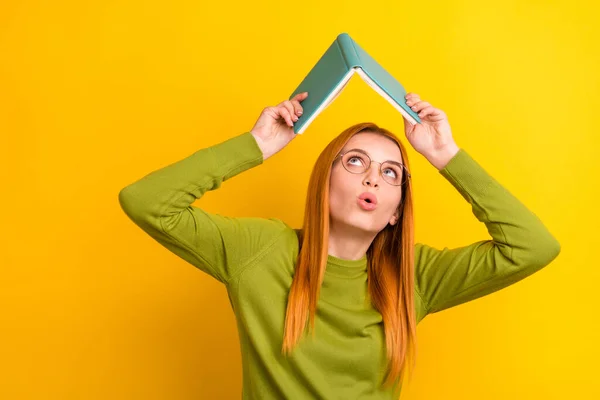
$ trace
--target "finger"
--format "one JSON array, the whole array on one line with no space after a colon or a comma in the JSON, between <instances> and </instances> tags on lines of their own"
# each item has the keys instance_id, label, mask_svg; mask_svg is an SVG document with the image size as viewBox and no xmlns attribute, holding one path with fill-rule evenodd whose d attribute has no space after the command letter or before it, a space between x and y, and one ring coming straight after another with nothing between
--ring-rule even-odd
<instances>
[{"instance_id":1,"label":"finger","mask_svg":"<svg viewBox=\"0 0 600 400\"><path fill-rule=\"evenodd\" d=\"M442 114L441 110L437 109L436 108L432 106L428 106L423 109L418 113L419 117L423 117L427 116L436 117L443 115Z\"/></svg>"},{"instance_id":2,"label":"finger","mask_svg":"<svg viewBox=\"0 0 600 400\"><path fill-rule=\"evenodd\" d=\"M301 101L307 98L308 96L308 92L301 92L303 93L299 93L292 98L292 100L296 100Z\"/></svg>"},{"instance_id":3,"label":"finger","mask_svg":"<svg viewBox=\"0 0 600 400\"><path fill-rule=\"evenodd\" d=\"M423 109L431 105L429 103L425 101L420 101L411 106L412 111L418 112Z\"/></svg>"},{"instance_id":4,"label":"finger","mask_svg":"<svg viewBox=\"0 0 600 400\"><path fill-rule=\"evenodd\" d=\"M293 127L293 123L290 112L289 111L284 105L280 105L277 109L278 110L278 114L283 118L290 127Z\"/></svg>"},{"instance_id":5,"label":"finger","mask_svg":"<svg viewBox=\"0 0 600 400\"><path fill-rule=\"evenodd\" d=\"M416 102L420 100L420 96L418 94L410 92L406 95L406 99L412 101L412 102Z\"/></svg>"},{"instance_id":6,"label":"finger","mask_svg":"<svg viewBox=\"0 0 600 400\"><path fill-rule=\"evenodd\" d=\"M303 109L299 101L295 100L293 100L291 101L294 107L294 111L295 115L299 116L302 115L303 111Z\"/></svg>"},{"instance_id":7,"label":"finger","mask_svg":"<svg viewBox=\"0 0 600 400\"><path fill-rule=\"evenodd\" d=\"M294 106L291 101L287 100L281 103L288 111L293 121L297 121L298 120L298 116L297 116L295 111Z\"/></svg>"},{"instance_id":8,"label":"finger","mask_svg":"<svg viewBox=\"0 0 600 400\"><path fill-rule=\"evenodd\" d=\"M407 120L406 120L404 124L404 131L407 138L413 137L415 130L419 124L415 124Z\"/></svg>"}]
</instances>

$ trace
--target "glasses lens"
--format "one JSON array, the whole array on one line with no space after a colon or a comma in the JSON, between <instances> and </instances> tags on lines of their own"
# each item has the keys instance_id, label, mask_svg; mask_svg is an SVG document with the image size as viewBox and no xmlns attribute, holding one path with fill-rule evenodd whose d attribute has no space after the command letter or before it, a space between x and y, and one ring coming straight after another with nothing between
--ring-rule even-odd
<instances>
[{"instance_id":1,"label":"glasses lens","mask_svg":"<svg viewBox=\"0 0 600 400\"><path fill-rule=\"evenodd\" d=\"M369 158L364 154L360 152L356 151L349 151L342 157L343 165L349 172L356 173L362 173L366 171L369 166L370 162Z\"/></svg>"},{"instance_id":2,"label":"glasses lens","mask_svg":"<svg viewBox=\"0 0 600 400\"><path fill-rule=\"evenodd\" d=\"M403 167L395 164L384 162L381 167L381 171L383 178L387 182L392 185L402 185L404 182L405 177L406 179L406 174Z\"/></svg>"},{"instance_id":3,"label":"glasses lens","mask_svg":"<svg viewBox=\"0 0 600 400\"><path fill-rule=\"evenodd\" d=\"M363 173L366 171L370 164L370 159L364 153L357 151L348 151L342 158L342 162L345 169L352 173L358 174ZM381 173L384 180L389 184L398 186L403 184L407 175L403 167L392 163L384 162L381 166Z\"/></svg>"}]
</instances>

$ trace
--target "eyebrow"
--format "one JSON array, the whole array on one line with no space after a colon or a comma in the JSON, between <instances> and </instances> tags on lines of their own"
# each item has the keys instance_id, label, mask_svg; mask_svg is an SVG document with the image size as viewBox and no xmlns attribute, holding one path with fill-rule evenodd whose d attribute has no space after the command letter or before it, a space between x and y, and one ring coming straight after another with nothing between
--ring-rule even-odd
<instances>
[{"instance_id":1,"label":"eyebrow","mask_svg":"<svg viewBox=\"0 0 600 400\"><path fill-rule=\"evenodd\" d=\"M358 151L365 154L371 158L370 154L364 150L359 148L352 148L354 149L350 149L343 152L345 153L351 151ZM404 164L400 162L392 160L387 160L383 162L387 162L395 164L400 166L404 166Z\"/></svg>"}]
</instances>

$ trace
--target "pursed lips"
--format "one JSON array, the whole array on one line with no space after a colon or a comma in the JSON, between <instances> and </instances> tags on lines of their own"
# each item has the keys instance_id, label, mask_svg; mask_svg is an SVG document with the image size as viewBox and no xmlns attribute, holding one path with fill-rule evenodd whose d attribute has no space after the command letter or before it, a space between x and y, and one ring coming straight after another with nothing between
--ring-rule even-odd
<instances>
[{"instance_id":1,"label":"pursed lips","mask_svg":"<svg viewBox=\"0 0 600 400\"><path fill-rule=\"evenodd\" d=\"M357 202L361 208L365 209L370 211L375 209L377 205L377 198L375 194L368 192L362 192L358 197Z\"/></svg>"}]
</instances>

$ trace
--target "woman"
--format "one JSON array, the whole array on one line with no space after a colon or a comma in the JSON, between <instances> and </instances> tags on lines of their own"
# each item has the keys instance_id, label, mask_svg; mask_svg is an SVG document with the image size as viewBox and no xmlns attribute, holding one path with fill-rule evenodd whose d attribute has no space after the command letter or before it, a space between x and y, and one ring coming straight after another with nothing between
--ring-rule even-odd
<instances>
[{"instance_id":1,"label":"woman","mask_svg":"<svg viewBox=\"0 0 600 400\"><path fill-rule=\"evenodd\" d=\"M319 156L310 178L303 228L295 230L278 218L233 218L207 212L190 204L231 177L260 164L294 140L293 123L302 112L301 103L309 94L303 93L274 107L265 108L252 130L196 152L179 161L151 173L119 192L120 206L135 223L166 248L226 285L237 323L242 354L244 399L397 399L406 372L416 357L416 326L426 315L484 296L520 280L550 263L560 253L560 246L541 221L454 142L445 113L409 92L406 103L419 113L422 122L413 126L404 119L406 140L446 178L471 205L475 217L485 224L492 238L463 247L441 250L414 242L410 170L405 148L392 133L370 122L351 126L331 141Z\"/></svg>"}]
</instances>

